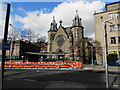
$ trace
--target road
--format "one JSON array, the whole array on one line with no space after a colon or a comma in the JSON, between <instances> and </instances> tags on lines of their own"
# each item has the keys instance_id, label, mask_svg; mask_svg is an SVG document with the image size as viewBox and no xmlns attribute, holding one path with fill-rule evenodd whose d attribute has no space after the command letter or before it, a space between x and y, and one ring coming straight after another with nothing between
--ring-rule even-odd
<instances>
[{"instance_id":1,"label":"road","mask_svg":"<svg viewBox=\"0 0 120 90\"><path fill-rule=\"evenodd\" d=\"M104 73L100 73L88 71L80 70L49 70L27 69L19 70L21 69L6 69L4 75L4 88L105 88L105 75ZM118 75L116 74L109 74L110 84L111 88L118 88Z\"/></svg>"}]
</instances>

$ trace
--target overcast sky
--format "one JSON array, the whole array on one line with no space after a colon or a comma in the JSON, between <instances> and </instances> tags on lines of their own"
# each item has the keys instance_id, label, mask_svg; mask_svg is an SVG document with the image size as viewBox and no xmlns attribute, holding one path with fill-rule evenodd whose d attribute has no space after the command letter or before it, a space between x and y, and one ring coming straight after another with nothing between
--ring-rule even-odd
<instances>
[{"instance_id":1,"label":"overcast sky","mask_svg":"<svg viewBox=\"0 0 120 90\"><path fill-rule=\"evenodd\" d=\"M57 23L57 24L59 28L59 21L62 20L63 22L63 27L70 27L72 25L72 21L76 14L76 10L78 10L79 17L82 18L82 23L84 27L85 36L89 37L94 38L94 16L93 14L98 12L102 12L104 8L105 4L104 0L98 1L93 0L92 2L88 2L92 0L85 1L81 0L74 0L74 2L54 2L50 3L46 2L47 3L39 2L35 3L31 2L17 2L15 3L11 2L11 10L10 23L16 27L17 28L19 28L30 29L36 33L40 33L42 35L47 37L47 31L48 31L50 27L50 23L52 22L52 17L55 16L55 19ZM4 11L0 4L0 11ZM0 25L4 24L2 23L4 22L0 22ZM3 18L1 15L0 16L0 18ZM2 36L1 33L0 35Z\"/></svg>"}]
</instances>

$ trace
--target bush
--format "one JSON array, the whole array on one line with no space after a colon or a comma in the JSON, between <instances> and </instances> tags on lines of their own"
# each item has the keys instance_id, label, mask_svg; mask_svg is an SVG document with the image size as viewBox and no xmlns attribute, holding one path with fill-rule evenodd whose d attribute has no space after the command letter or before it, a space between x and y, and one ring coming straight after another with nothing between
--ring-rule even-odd
<instances>
[{"instance_id":1,"label":"bush","mask_svg":"<svg viewBox=\"0 0 120 90\"><path fill-rule=\"evenodd\" d=\"M118 56L117 53L113 52L107 55L107 59L108 63L110 62L114 62L118 60Z\"/></svg>"}]
</instances>

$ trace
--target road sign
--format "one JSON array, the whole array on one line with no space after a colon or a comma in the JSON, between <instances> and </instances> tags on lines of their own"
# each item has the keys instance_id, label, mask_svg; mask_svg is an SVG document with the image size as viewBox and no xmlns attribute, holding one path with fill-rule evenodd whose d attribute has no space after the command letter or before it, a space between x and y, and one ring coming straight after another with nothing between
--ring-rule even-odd
<instances>
[{"instance_id":1,"label":"road sign","mask_svg":"<svg viewBox=\"0 0 120 90\"><path fill-rule=\"evenodd\" d=\"M0 50L10 50L10 44L8 43L0 43Z\"/></svg>"}]
</instances>

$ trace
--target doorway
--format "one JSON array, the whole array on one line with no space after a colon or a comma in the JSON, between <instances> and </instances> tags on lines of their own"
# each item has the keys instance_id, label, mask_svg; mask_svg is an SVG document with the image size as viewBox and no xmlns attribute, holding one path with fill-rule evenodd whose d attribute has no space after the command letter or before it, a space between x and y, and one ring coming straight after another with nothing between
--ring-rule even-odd
<instances>
[{"instance_id":1,"label":"doorway","mask_svg":"<svg viewBox=\"0 0 120 90\"><path fill-rule=\"evenodd\" d=\"M65 57L65 55L64 55L62 50L60 49L57 51L58 55L58 61L64 61Z\"/></svg>"}]
</instances>

